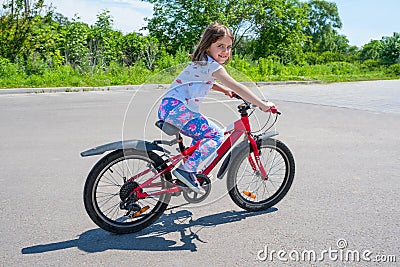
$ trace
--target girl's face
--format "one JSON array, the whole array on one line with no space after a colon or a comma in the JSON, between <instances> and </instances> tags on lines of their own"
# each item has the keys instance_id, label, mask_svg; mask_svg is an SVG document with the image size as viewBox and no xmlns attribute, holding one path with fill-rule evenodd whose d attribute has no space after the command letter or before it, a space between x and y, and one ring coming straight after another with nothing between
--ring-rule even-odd
<instances>
[{"instance_id":1,"label":"girl's face","mask_svg":"<svg viewBox=\"0 0 400 267\"><path fill-rule=\"evenodd\" d=\"M211 44L211 45L207 51L207 54L210 56L220 64L224 63L228 60L231 55L232 45L232 41L230 37L228 36L224 36L216 41L216 42Z\"/></svg>"}]
</instances>

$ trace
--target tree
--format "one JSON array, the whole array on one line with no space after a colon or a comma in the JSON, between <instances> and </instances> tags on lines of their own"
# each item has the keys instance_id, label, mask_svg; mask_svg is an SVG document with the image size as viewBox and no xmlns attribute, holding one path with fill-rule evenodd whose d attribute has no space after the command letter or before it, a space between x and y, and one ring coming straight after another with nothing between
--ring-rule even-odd
<instances>
[{"instance_id":1,"label":"tree","mask_svg":"<svg viewBox=\"0 0 400 267\"><path fill-rule=\"evenodd\" d=\"M123 37L122 43L123 51L123 60L125 64L125 65L129 66L133 65L136 61L140 60L140 48L142 45L142 38L143 38L140 34L134 33L129 33Z\"/></svg>"},{"instance_id":2,"label":"tree","mask_svg":"<svg viewBox=\"0 0 400 267\"><path fill-rule=\"evenodd\" d=\"M302 44L306 41L306 37L302 29L307 25L307 19L305 10L300 2L296 0L262 0L259 5L255 17L255 31L256 37L251 47L254 52L254 58L274 56L278 56L283 63L297 63L301 62L303 57Z\"/></svg>"},{"instance_id":3,"label":"tree","mask_svg":"<svg viewBox=\"0 0 400 267\"><path fill-rule=\"evenodd\" d=\"M72 20L72 22L64 22L64 26L61 27L60 31L62 38L59 45L65 60L65 64L70 64L74 68L78 66L82 67L86 65L88 60L88 54L89 50L88 45L88 41L90 38L91 29L87 24L79 21L80 17L76 16Z\"/></svg>"},{"instance_id":4,"label":"tree","mask_svg":"<svg viewBox=\"0 0 400 267\"><path fill-rule=\"evenodd\" d=\"M338 30L343 26L340 18L338 9L336 3L324 1L325 0L310 0L305 6L308 12L308 25L304 29L305 34L309 37L308 43L307 41L304 47L306 51L321 52L329 51L334 52L346 52L348 45L348 41L346 37L338 34Z\"/></svg>"},{"instance_id":5,"label":"tree","mask_svg":"<svg viewBox=\"0 0 400 267\"><path fill-rule=\"evenodd\" d=\"M301 3L297 0L240 0L236 1L228 0L147 0L154 4L154 13L152 18L148 20L147 28L150 34L160 41L166 48L168 52L173 53L182 47L188 51L192 51L202 32L210 24L216 22L224 24L231 29L236 38L234 48L239 47L240 51L249 53L256 58L277 55L284 62L300 62L302 57L302 50L301 46L305 41L303 30L307 22L306 14ZM242 40L246 45L241 45ZM247 44L252 45L247 49Z\"/></svg>"},{"instance_id":6,"label":"tree","mask_svg":"<svg viewBox=\"0 0 400 267\"><path fill-rule=\"evenodd\" d=\"M61 41L62 37L59 30L59 24L52 20L51 16L36 16L30 22L31 26L31 30L27 35L22 51L24 55L24 58L29 58L33 56L37 56L41 60L50 67L54 68L60 66L63 62L60 50L58 45Z\"/></svg>"},{"instance_id":7,"label":"tree","mask_svg":"<svg viewBox=\"0 0 400 267\"><path fill-rule=\"evenodd\" d=\"M203 30L210 24L216 22L224 24L229 27L237 39L234 46L240 41L242 37L248 34L253 24L255 8L258 1L254 0L181 0L146 0L154 5L153 9L154 13L152 18L147 20L148 24L146 28L152 36L159 40L162 45L165 46L168 52L173 53L181 47L191 52L197 43Z\"/></svg>"},{"instance_id":8,"label":"tree","mask_svg":"<svg viewBox=\"0 0 400 267\"><path fill-rule=\"evenodd\" d=\"M370 42L363 46L360 54L360 58L362 61L371 60L378 60L385 65L389 65L393 64L400 63L400 33L394 32L392 37L385 36L380 40L371 40Z\"/></svg>"},{"instance_id":9,"label":"tree","mask_svg":"<svg viewBox=\"0 0 400 267\"><path fill-rule=\"evenodd\" d=\"M91 31L91 35L89 39L89 49L90 65L93 67L99 65L104 68L111 62L118 62L122 63L122 51L121 47L122 39L122 33L112 29L113 19L108 10L104 10L99 14L97 16L97 20Z\"/></svg>"},{"instance_id":10,"label":"tree","mask_svg":"<svg viewBox=\"0 0 400 267\"><path fill-rule=\"evenodd\" d=\"M400 63L400 33L395 33L390 37L383 37L381 41L382 45L381 58L384 64L389 65L393 64Z\"/></svg>"},{"instance_id":11,"label":"tree","mask_svg":"<svg viewBox=\"0 0 400 267\"><path fill-rule=\"evenodd\" d=\"M52 13L52 9L45 9L44 0L31 1L25 0L9 0L4 2L0 14L0 56L14 61L17 57L21 55L21 51L24 47L31 33L34 24L33 19L38 16L42 15L45 17Z\"/></svg>"},{"instance_id":12,"label":"tree","mask_svg":"<svg viewBox=\"0 0 400 267\"><path fill-rule=\"evenodd\" d=\"M380 57L382 52L383 46L381 41L377 40L371 40L370 42L366 44L362 47L360 55L360 59L363 61L368 60L380 60Z\"/></svg>"},{"instance_id":13,"label":"tree","mask_svg":"<svg viewBox=\"0 0 400 267\"><path fill-rule=\"evenodd\" d=\"M154 64L159 55L160 51L160 47L157 39L151 36L142 36L136 33L131 33L124 36L122 42L124 63L128 66L130 66L139 61L143 62L148 69L154 69Z\"/></svg>"}]
</instances>

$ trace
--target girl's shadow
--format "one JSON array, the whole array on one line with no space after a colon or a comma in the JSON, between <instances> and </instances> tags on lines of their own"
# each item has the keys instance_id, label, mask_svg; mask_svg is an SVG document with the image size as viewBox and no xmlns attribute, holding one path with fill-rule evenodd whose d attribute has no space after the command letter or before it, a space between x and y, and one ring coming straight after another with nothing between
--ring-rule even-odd
<instances>
[{"instance_id":1,"label":"girl's shadow","mask_svg":"<svg viewBox=\"0 0 400 267\"><path fill-rule=\"evenodd\" d=\"M187 210L182 210L163 215L156 223L145 229L137 233L122 235L118 235L110 233L98 228L87 231L83 233L76 239L27 247L22 249L22 254L35 254L65 249L75 247L89 253L105 251L109 249L126 250L161 251L186 250L191 251L197 251L197 245L191 241L195 239L201 242L206 243L205 241L201 240L198 234L203 228L235 222L245 219L249 217L258 216L276 211L276 208L272 208L261 212L233 211L228 211L199 218L196 220L192 220L192 213ZM167 239L162 236L174 232L179 232L181 236L180 241L184 244L178 245L176 241Z\"/></svg>"}]
</instances>

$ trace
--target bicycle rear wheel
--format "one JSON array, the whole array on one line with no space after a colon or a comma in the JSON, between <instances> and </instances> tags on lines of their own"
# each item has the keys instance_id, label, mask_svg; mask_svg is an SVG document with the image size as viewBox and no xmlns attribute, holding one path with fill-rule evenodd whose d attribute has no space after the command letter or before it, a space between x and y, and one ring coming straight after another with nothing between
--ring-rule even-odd
<instances>
[{"instance_id":1,"label":"bicycle rear wheel","mask_svg":"<svg viewBox=\"0 0 400 267\"><path fill-rule=\"evenodd\" d=\"M170 194L162 194L157 196L138 199L130 195L133 189L156 174L155 167L162 165L165 162L158 155L150 151L146 152L134 150L117 150L103 157L93 168L89 174L84 187L84 202L86 211L93 222L103 229L114 233L121 234L137 232L150 225L161 216L167 207L170 200ZM163 176L154 181L155 186L151 188L143 189L143 192L149 193L166 188L167 183ZM149 168L154 167L150 172L139 177L131 182L125 182L131 177Z\"/></svg>"},{"instance_id":2,"label":"bicycle rear wheel","mask_svg":"<svg viewBox=\"0 0 400 267\"><path fill-rule=\"evenodd\" d=\"M273 139L269 139L263 141L259 148L260 158L263 165L267 173L268 178L264 180L261 176L258 171L254 171L249 162L248 158L250 150L249 146L245 146L237 155L234 159L228 172L227 185L230 197L239 207L249 211L256 211L265 210L271 207L281 201L288 191L293 181L295 172L295 164L293 156L291 152L287 146L278 140Z\"/></svg>"}]
</instances>

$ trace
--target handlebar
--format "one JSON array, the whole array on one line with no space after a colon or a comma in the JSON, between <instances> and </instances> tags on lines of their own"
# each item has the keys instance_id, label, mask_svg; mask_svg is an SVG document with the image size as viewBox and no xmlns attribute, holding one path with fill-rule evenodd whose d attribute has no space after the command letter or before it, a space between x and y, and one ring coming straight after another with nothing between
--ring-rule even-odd
<instances>
[{"instance_id":1,"label":"handlebar","mask_svg":"<svg viewBox=\"0 0 400 267\"><path fill-rule=\"evenodd\" d=\"M281 115L281 111L280 113L277 108L274 106L273 106L266 112L271 112L273 114ZM240 100L244 101L246 104L250 106L251 103L248 102L242 98L242 97L235 93L233 93L232 97L233 97Z\"/></svg>"}]
</instances>

